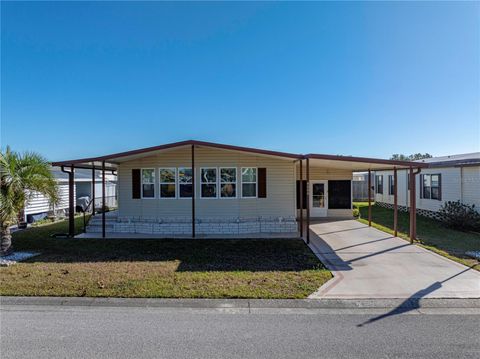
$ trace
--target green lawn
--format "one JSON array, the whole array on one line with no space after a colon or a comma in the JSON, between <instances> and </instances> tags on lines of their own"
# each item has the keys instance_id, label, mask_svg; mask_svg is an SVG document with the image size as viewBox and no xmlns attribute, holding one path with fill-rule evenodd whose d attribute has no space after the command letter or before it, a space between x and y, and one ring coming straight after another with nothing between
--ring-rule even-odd
<instances>
[{"instance_id":1,"label":"green lawn","mask_svg":"<svg viewBox=\"0 0 480 359\"><path fill-rule=\"evenodd\" d=\"M422 246L456 261L479 270L480 270L480 263L476 260L465 256L465 252L471 250L480 250L480 234L455 230L444 227L441 222L418 215L417 216L417 235L418 243ZM389 233L393 234L393 210L374 205L372 208L372 226ZM398 236L408 240L409 226L409 213L399 211L398 218ZM360 216L359 221L368 224L368 203L364 202L353 203L360 209Z\"/></svg>"},{"instance_id":2,"label":"green lawn","mask_svg":"<svg viewBox=\"0 0 480 359\"><path fill-rule=\"evenodd\" d=\"M81 239L57 239L49 237L51 233L63 233L67 231L67 222L61 222L33 228L14 234L13 244L16 250L39 251L41 255L13 266L0 268L0 295L50 296L81 296L207 298L305 298L329 279L331 275L302 241L297 239L242 240L134 239ZM83 219L79 217L75 220L80 230Z\"/></svg>"}]
</instances>

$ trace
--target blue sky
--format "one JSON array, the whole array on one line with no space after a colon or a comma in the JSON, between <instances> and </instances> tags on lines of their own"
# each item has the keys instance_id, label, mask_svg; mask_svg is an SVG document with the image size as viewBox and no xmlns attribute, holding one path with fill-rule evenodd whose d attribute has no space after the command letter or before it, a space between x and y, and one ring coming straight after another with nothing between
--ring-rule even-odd
<instances>
[{"instance_id":1,"label":"blue sky","mask_svg":"<svg viewBox=\"0 0 480 359\"><path fill-rule=\"evenodd\" d=\"M437 155L480 151L480 5L476 3L376 3L154 3L104 2L52 3L1 2L1 146L9 145L18 150L35 150L54 160L100 155L187 139L194 139L301 153L311 152L388 158L393 153L427 152Z\"/></svg>"}]
</instances>

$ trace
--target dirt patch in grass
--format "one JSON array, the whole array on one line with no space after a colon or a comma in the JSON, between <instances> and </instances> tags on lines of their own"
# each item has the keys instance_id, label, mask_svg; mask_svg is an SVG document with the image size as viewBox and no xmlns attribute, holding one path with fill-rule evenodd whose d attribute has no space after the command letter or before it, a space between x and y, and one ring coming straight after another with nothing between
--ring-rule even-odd
<instances>
[{"instance_id":1,"label":"dirt patch in grass","mask_svg":"<svg viewBox=\"0 0 480 359\"><path fill-rule=\"evenodd\" d=\"M300 239L197 240L179 239L95 239L89 240L67 239L55 239L48 236L49 232L60 232L65 223L56 223L19 232L14 235L15 250L28 250L42 252L40 256L11 267L0 268L0 295L52 296L135 297L208 298L305 298L329 279L331 274Z\"/></svg>"}]
</instances>

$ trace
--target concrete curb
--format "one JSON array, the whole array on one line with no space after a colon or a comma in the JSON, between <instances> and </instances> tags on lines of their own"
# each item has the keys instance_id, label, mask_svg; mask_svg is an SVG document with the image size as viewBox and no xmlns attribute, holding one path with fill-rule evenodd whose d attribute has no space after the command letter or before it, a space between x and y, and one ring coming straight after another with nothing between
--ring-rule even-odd
<instances>
[{"instance_id":1,"label":"concrete curb","mask_svg":"<svg viewBox=\"0 0 480 359\"><path fill-rule=\"evenodd\" d=\"M283 309L355 309L404 308L408 309L431 308L461 308L479 309L480 314L480 298L474 299L361 299L280 299L276 300L252 299L187 299L153 298L102 298L80 297L0 297L0 306L63 306L100 307L135 307L168 308L243 309L264 309L268 308Z\"/></svg>"}]
</instances>

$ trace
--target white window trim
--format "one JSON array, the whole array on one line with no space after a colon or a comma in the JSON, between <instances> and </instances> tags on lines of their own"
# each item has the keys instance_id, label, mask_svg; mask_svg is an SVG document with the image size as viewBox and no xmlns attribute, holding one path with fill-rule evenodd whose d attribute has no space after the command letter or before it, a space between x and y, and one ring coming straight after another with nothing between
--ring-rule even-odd
<instances>
[{"instance_id":1,"label":"white window trim","mask_svg":"<svg viewBox=\"0 0 480 359\"><path fill-rule=\"evenodd\" d=\"M219 197L219 184L218 186L219 180L219 172L217 167L200 167L199 177L200 179L199 183L200 185L200 198L203 199L218 199ZM202 185L204 184L215 184L216 188L216 196L214 197L203 197L202 192ZM203 182L202 174L202 170L207 170L210 169L215 169L216 173L216 177L215 182Z\"/></svg>"},{"instance_id":2,"label":"white window trim","mask_svg":"<svg viewBox=\"0 0 480 359\"><path fill-rule=\"evenodd\" d=\"M154 168L141 168L141 198L144 199L150 200L152 199L156 199L156 189L155 191L156 185L156 169ZM153 184L154 192L154 196L152 197L144 197L143 194L143 185L145 184ZM144 183L143 180L143 171L145 170L153 170L153 183Z\"/></svg>"},{"instance_id":3,"label":"white window trim","mask_svg":"<svg viewBox=\"0 0 480 359\"><path fill-rule=\"evenodd\" d=\"M180 186L183 184L191 184L189 183L180 183L179 172L180 174L180 169L191 169L191 167L183 166L177 168L176 182L178 183L177 190L177 198L181 200L191 200L193 196L195 198L197 197L196 194L195 186L193 186L193 180L192 183L192 188L193 194L192 192L192 197L181 197L180 194ZM196 173L193 172L194 170L192 169L192 173L195 179L196 179Z\"/></svg>"},{"instance_id":4,"label":"white window trim","mask_svg":"<svg viewBox=\"0 0 480 359\"><path fill-rule=\"evenodd\" d=\"M240 175L241 187L241 198L249 199L253 199L258 198L258 168L256 167L241 167ZM242 172L243 174L243 169L247 169L248 168L255 168L256 180L255 182L244 182ZM255 192L255 196L244 196L243 193L243 185L244 183L247 184L255 183L256 187L255 185L256 190Z\"/></svg>"},{"instance_id":5,"label":"white window trim","mask_svg":"<svg viewBox=\"0 0 480 359\"><path fill-rule=\"evenodd\" d=\"M219 167L218 172L218 179L219 183L218 190L218 198L225 200L237 199L238 197L239 190L238 185L238 168L233 166L229 167ZM235 169L235 182L222 182L221 179L221 170L223 169ZM221 188L222 184L235 184L235 196L233 197L222 197L221 194Z\"/></svg>"},{"instance_id":6,"label":"white window trim","mask_svg":"<svg viewBox=\"0 0 480 359\"><path fill-rule=\"evenodd\" d=\"M159 174L158 178L159 178L158 182L159 194L159 198L163 200L172 200L177 199L177 191L178 193L177 186L177 168L175 167L159 167L158 171ZM161 192L161 185L164 184L172 184L172 182L161 182L161 170L164 170L162 169L173 170L174 172L174 177L175 181L173 183L175 186L175 196L173 197L162 197Z\"/></svg>"}]
</instances>

